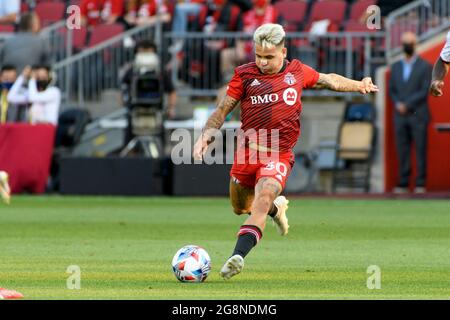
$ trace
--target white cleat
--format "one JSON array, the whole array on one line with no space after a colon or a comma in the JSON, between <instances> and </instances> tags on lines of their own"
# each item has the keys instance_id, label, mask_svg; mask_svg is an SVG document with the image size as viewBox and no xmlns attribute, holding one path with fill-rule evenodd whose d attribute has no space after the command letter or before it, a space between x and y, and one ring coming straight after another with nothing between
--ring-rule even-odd
<instances>
[{"instance_id":1,"label":"white cleat","mask_svg":"<svg viewBox=\"0 0 450 320\"><path fill-rule=\"evenodd\" d=\"M10 187L8 182L9 178L8 174L4 171L0 171L0 196L6 204L9 204L10 202Z\"/></svg>"},{"instance_id":2,"label":"white cleat","mask_svg":"<svg viewBox=\"0 0 450 320\"><path fill-rule=\"evenodd\" d=\"M279 196L273 201L274 205L278 208L278 212L276 216L272 218L275 224L280 235L285 236L288 232L289 227L288 220L286 213L288 206L289 200L288 200L283 196Z\"/></svg>"},{"instance_id":3,"label":"white cleat","mask_svg":"<svg viewBox=\"0 0 450 320\"><path fill-rule=\"evenodd\" d=\"M242 256L238 255L234 255L228 259L222 268L220 272L220 275L226 280L227 280L241 272L244 266L244 260Z\"/></svg>"}]
</instances>

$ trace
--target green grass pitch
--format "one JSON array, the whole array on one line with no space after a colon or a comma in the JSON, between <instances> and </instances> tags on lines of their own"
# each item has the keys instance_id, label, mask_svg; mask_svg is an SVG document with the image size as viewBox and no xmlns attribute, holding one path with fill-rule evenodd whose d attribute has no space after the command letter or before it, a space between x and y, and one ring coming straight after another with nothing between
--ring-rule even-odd
<instances>
[{"instance_id":1,"label":"green grass pitch","mask_svg":"<svg viewBox=\"0 0 450 320\"><path fill-rule=\"evenodd\" d=\"M108 197L16 196L10 206L0 205L0 287L21 291L27 299L326 299L450 299L450 200L345 200L302 198L291 198L288 215L291 228L287 237L280 237L269 220L262 240L246 259L243 273L226 282L219 277L219 270L234 248L237 231L244 219L233 214L227 198L138 198ZM212 260L212 270L205 283L187 284L178 282L171 271L171 260L177 249L188 244L202 245L209 253ZM81 270L81 290L69 290L66 286L68 265L78 265ZM377 265L381 270L381 289L367 289L367 267Z\"/></svg>"}]
</instances>

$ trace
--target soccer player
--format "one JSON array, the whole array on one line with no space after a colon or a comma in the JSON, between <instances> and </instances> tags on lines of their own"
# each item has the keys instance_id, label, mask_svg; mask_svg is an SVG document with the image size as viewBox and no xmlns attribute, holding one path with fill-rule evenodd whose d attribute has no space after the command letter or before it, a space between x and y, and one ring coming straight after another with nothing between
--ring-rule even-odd
<instances>
[{"instance_id":1,"label":"soccer player","mask_svg":"<svg viewBox=\"0 0 450 320\"><path fill-rule=\"evenodd\" d=\"M359 92L363 94L379 91L368 76L359 82L334 74L322 74L294 59L290 61L286 60L285 33L282 26L277 24L264 24L254 32L256 61L236 67L234 75L228 86L227 93L208 120L201 135L194 145L193 156L196 160L202 159L206 152L212 136L223 124L227 115L241 102L241 129L245 134L250 131L263 132L278 132L278 141L267 143L260 142L267 139L254 139L246 137L240 145L238 135L238 147L230 174L230 196L233 209L237 215L248 214L249 216L240 228L236 245L233 254L226 262L219 273L226 280L241 272L244 265L244 258L262 237L268 215L272 218L280 234L287 235L289 226L286 214L288 200L280 194L284 187L294 161L293 150L300 133L301 92L305 88L329 89L342 92ZM269 152L273 155L269 158L263 156L255 161L250 161L255 151L259 153ZM245 161L236 161L243 157Z\"/></svg>"},{"instance_id":2,"label":"soccer player","mask_svg":"<svg viewBox=\"0 0 450 320\"><path fill-rule=\"evenodd\" d=\"M430 87L430 93L434 96L438 97L443 95L442 89L444 85L444 81L443 81L445 77L448 73L450 68L450 30L447 35L447 40L445 45L440 54L433 68L432 81Z\"/></svg>"}]
</instances>

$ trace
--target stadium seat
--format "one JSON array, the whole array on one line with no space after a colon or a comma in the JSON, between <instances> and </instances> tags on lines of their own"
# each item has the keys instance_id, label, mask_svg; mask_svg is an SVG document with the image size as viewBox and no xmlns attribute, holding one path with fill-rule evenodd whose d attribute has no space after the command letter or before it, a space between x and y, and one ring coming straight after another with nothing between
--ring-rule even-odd
<instances>
[{"instance_id":1,"label":"stadium seat","mask_svg":"<svg viewBox=\"0 0 450 320\"><path fill-rule=\"evenodd\" d=\"M92 47L115 36L120 34L124 31L124 27L120 24L112 24L108 25L100 25L96 26L91 30L89 42L88 47Z\"/></svg>"},{"instance_id":2,"label":"stadium seat","mask_svg":"<svg viewBox=\"0 0 450 320\"><path fill-rule=\"evenodd\" d=\"M51 2L47 1L45 2L41 2L36 5L35 11L40 18L42 27L44 27L64 19L65 13L65 4L61 2Z\"/></svg>"},{"instance_id":3,"label":"stadium seat","mask_svg":"<svg viewBox=\"0 0 450 320\"><path fill-rule=\"evenodd\" d=\"M308 3L303 1L287 0L283 0L275 3L274 5L278 12L282 17L285 22L285 30L289 32L289 31L293 31L292 32L301 30L308 7Z\"/></svg>"},{"instance_id":4,"label":"stadium seat","mask_svg":"<svg viewBox=\"0 0 450 320\"><path fill-rule=\"evenodd\" d=\"M368 7L372 5L376 5L377 1L378 0L358 0L351 5L350 14L348 21L359 21L359 20L363 15L366 11Z\"/></svg>"},{"instance_id":5,"label":"stadium seat","mask_svg":"<svg viewBox=\"0 0 450 320\"><path fill-rule=\"evenodd\" d=\"M361 23L358 21L354 20L350 20L350 21L345 22L344 30L342 31L347 32L359 32L370 33L378 31L375 29L368 29L366 25ZM364 41L359 37L357 38L352 40L352 50L356 51L357 50L362 50L364 45ZM347 46L347 39L345 38L334 46L345 49Z\"/></svg>"},{"instance_id":6,"label":"stadium seat","mask_svg":"<svg viewBox=\"0 0 450 320\"><path fill-rule=\"evenodd\" d=\"M86 27L82 27L79 29L73 29L73 37L72 41L74 51L79 51L83 49L86 45L86 41L88 32ZM66 40L67 28L63 27L60 31Z\"/></svg>"},{"instance_id":7,"label":"stadium seat","mask_svg":"<svg viewBox=\"0 0 450 320\"><path fill-rule=\"evenodd\" d=\"M330 20L330 25L327 31L338 31L340 26L344 19L347 5L346 1L340 0L329 0L323 1L313 2L310 17L308 22L306 25L305 31L309 31L313 22L316 21L328 19Z\"/></svg>"},{"instance_id":8,"label":"stadium seat","mask_svg":"<svg viewBox=\"0 0 450 320\"><path fill-rule=\"evenodd\" d=\"M13 25L0 25L0 33L11 33L15 31L15 26Z\"/></svg>"},{"instance_id":9,"label":"stadium seat","mask_svg":"<svg viewBox=\"0 0 450 320\"><path fill-rule=\"evenodd\" d=\"M82 0L71 0L69 4L70 5L80 5L81 1Z\"/></svg>"},{"instance_id":10,"label":"stadium seat","mask_svg":"<svg viewBox=\"0 0 450 320\"><path fill-rule=\"evenodd\" d=\"M344 113L343 120L339 128L338 134L336 154L332 177L332 189L334 193L339 186L355 188L360 188L366 192L369 192L370 180L370 173L376 132L374 123L375 117L375 110L373 105L369 103L363 103L359 104L348 104Z\"/></svg>"}]
</instances>

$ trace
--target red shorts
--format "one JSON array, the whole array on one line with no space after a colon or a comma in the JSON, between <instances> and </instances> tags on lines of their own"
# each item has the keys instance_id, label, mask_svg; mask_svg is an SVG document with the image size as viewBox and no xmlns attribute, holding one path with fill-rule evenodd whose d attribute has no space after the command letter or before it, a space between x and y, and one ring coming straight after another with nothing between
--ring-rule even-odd
<instances>
[{"instance_id":1,"label":"red shorts","mask_svg":"<svg viewBox=\"0 0 450 320\"><path fill-rule=\"evenodd\" d=\"M230 177L235 179L240 184L245 187L254 188L259 179L263 177L271 177L277 180L281 185L283 189L290 174L294 163L294 156L292 151L275 153L272 153L268 156L260 156L256 150L246 148L238 159L238 153L235 153L234 159L234 163L230 172Z\"/></svg>"}]
</instances>

